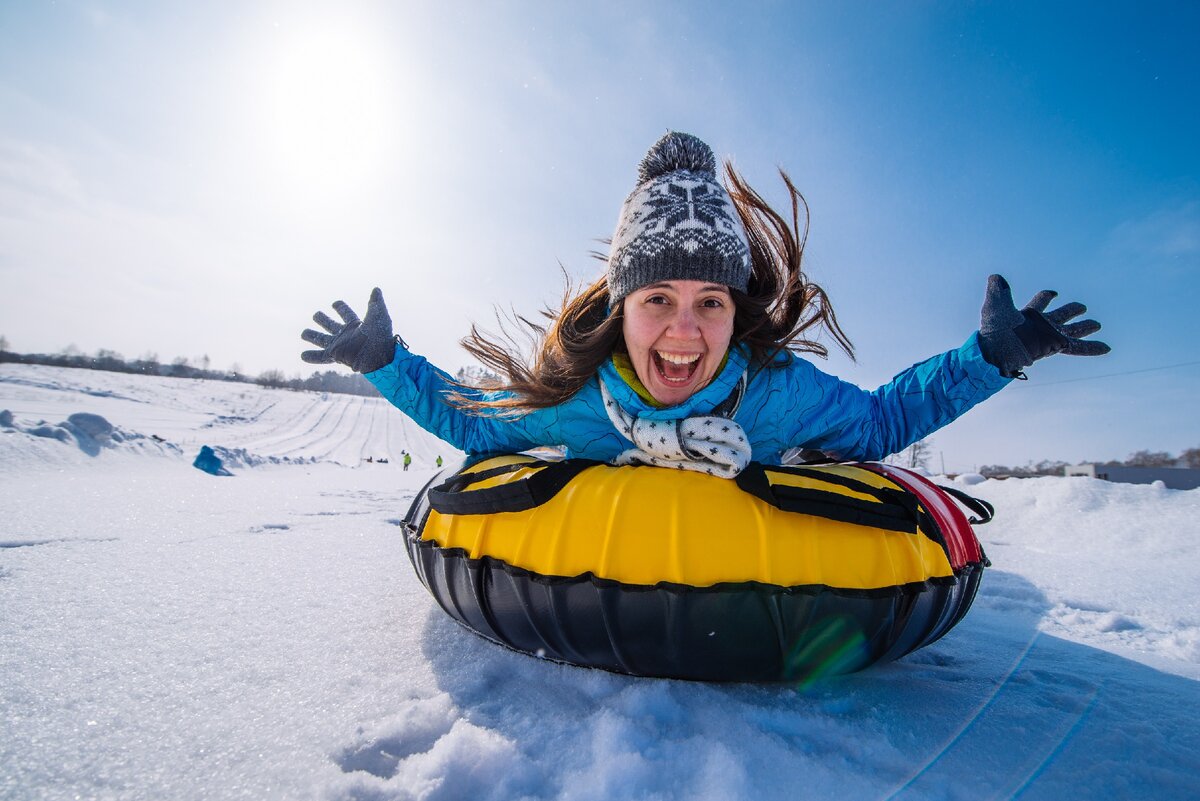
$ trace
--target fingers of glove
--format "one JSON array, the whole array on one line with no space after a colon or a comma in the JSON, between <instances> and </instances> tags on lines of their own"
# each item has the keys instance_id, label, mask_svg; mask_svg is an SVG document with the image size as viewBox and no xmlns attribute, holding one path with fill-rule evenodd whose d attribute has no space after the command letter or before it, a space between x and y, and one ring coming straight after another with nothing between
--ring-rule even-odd
<instances>
[{"instance_id":1,"label":"fingers of glove","mask_svg":"<svg viewBox=\"0 0 1200 801\"><path fill-rule=\"evenodd\" d=\"M334 336L316 331L312 329L305 329L301 334L301 339L324 349L329 347L334 340Z\"/></svg>"},{"instance_id":2,"label":"fingers of glove","mask_svg":"<svg viewBox=\"0 0 1200 801\"><path fill-rule=\"evenodd\" d=\"M366 317L368 327L386 327L390 335L391 323L391 319L382 295L381 289L377 287L373 289L368 302L368 307Z\"/></svg>"},{"instance_id":3,"label":"fingers of glove","mask_svg":"<svg viewBox=\"0 0 1200 801\"><path fill-rule=\"evenodd\" d=\"M369 312L373 308L382 308L386 309L381 289L379 287L375 287L371 292L368 303L368 308Z\"/></svg>"},{"instance_id":4,"label":"fingers of glove","mask_svg":"<svg viewBox=\"0 0 1200 801\"><path fill-rule=\"evenodd\" d=\"M333 308L341 317L344 322L347 326L351 325L360 321L357 315L350 306L343 301L340 300L333 303Z\"/></svg>"},{"instance_id":5,"label":"fingers of glove","mask_svg":"<svg viewBox=\"0 0 1200 801\"><path fill-rule=\"evenodd\" d=\"M985 303L991 300L998 302L1002 302L1006 300L1011 304L1012 298L1010 285L1004 277L998 274L993 274L988 277L987 287L986 290Z\"/></svg>"},{"instance_id":6,"label":"fingers of glove","mask_svg":"<svg viewBox=\"0 0 1200 801\"><path fill-rule=\"evenodd\" d=\"M343 324L333 320L322 311L318 311L313 316L313 321L334 335L339 334L344 327Z\"/></svg>"},{"instance_id":7,"label":"fingers of glove","mask_svg":"<svg viewBox=\"0 0 1200 801\"><path fill-rule=\"evenodd\" d=\"M1097 356L1109 353L1112 349L1106 343L1095 340L1072 340L1070 344L1063 352L1069 355L1080 356Z\"/></svg>"},{"instance_id":8,"label":"fingers of glove","mask_svg":"<svg viewBox=\"0 0 1200 801\"><path fill-rule=\"evenodd\" d=\"M1011 329L1022 323L1024 319L1012 300L1011 288L1006 280L997 273L988 277L986 293L981 313L981 332L992 332Z\"/></svg>"},{"instance_id":9,"label":"fingers of glove","mask_svg":"<svg viewBox=\"0 0 1200 801\"><path fill-rule=\"evenodd\" d=\"M1076 302L1071 302L1045 313L1047 319L1054 324L1060 326L1070 320L1086 312L1087 308L1084 304Z\"/></svg>"},{"instance_id":10,"label":"fingers of glove","mask_svg":"<svg viewBox=\"0 0 1200 801\"><path fill-rule=\"evenodd\" d=\"M1092 334L1101 329L1101 324L1097 321L1089 319L1061 326L1058 328L1067 336L1074 339L1078 339Z\"/></svg>"},{"instance_id":11,"label":"fingers of glove","mask_svg":"<svg viewBox=\"0 0 1200 801\"><path fill-rule=\"evenodd\" d=\"M326 350L309 350L301 353L301 358L305 363L320 364L327 364L333 361L332 357Z\"/></svg>"},{"instance_id":12,"label":"fingers of glove","mask_svg":"<svg viewBox=\"0 0 1200 801\"><path fill-rule=\"evenodd\" d=\"M1024 308L1044 312L1051 300L1055 298L1058 293L1052 290L1042 290L1035 295Z\"/></svg>"}]
</instances>

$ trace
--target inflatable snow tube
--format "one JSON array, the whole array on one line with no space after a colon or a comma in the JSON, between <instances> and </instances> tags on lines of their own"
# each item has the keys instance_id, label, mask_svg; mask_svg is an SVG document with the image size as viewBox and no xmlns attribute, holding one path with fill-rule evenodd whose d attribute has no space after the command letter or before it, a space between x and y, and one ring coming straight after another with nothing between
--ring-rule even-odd
<instances>
[{"instance_id":1,"label":"inflatable snow tube","mask_svg":"<svg viewBox=\"0 0 1200 801\"><path fill-rule=\"evenodd\" d=\"M712 681L800 681L857 670L900 657L941 637L968 612L987 561L969 523L990 520L991 508L954 490L944 491L915 473L879 463L772 467L752 464L734 481L691 472L639 466L618 467L582 460L548 462L523 454L486 459L438 476L417 495L404 521L408 553L418 577L449 616L487 639L537 657L636 675ZM981 516L969 521L947 491Z\"/></svg>"}]
</instances>

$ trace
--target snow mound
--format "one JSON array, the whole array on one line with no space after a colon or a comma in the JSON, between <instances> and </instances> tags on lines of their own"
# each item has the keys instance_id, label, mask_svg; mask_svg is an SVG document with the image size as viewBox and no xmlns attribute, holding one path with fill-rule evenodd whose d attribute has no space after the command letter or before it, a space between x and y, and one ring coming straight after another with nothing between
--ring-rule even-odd
<instances>
[{"instance_id":1,"label":"snow mound","mask_svg":"<svg viewBox=\"0 0 1200 801\"><path fill-rule=\"evenodd\" d=\"M66 454L54 453L54 445L48 449L34 440L50 441L73 447L77 452L95 458L105 451L110 451L141 455L177 456L183 453L179 446L154 436L148 436L116 426L101 415L87 412L72 413L66 420L56 423L40 420L35 423L23 424L18 422L10 410L2 410L0 414L0 433L14 435L16 440L0 439L0 449L15 453L23 453L37 462L39 455L43 460L61 462Z\"/></svg>"},{"instance_id":2,"label":"snow mound","mask_svg":"<svg viewBox=\"0 0 1200 801\"><path fill-rule=\"evenodd\" d=\"M282 455L264 455L250 452L243 448L233 448L222 446L211 446L213 451L226 468L250 468L268 465L295 465L312 464L318 461L315 457L292 456Z\"/></svg>"}]
</instances>

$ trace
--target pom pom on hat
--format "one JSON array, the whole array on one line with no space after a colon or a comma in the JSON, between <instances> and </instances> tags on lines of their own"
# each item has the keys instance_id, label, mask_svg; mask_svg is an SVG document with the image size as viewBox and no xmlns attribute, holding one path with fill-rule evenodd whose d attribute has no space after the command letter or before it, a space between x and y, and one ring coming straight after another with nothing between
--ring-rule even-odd
<instances>
[{"instance_id":1,"label":"pom pom on hat","mask_svg":"<svg viewBox=\"0 0 1200 801\"><path fill-rule=\"evenodd\" d=\"M641 184L672 172L682 170L715 176L716 161L712 151L707 144L698 138L689 134L677 132L668 132L644 156L639 166L638 183Z\"/></svg>"},{"instance_id":2,"label":"pom pom on hat","mask_svg":"<svg viewBox=\"0 0 1200 801\"><path fill-rule=\"evenodd\" d=\"M638 166L638 184L622 206L610 253L607 278L610 300L614 304L631 292L659 281L694 280L724 285L745 292L747 288L751 270L750 254L746 234L729 195L716 177L716 160L711 149L696 136L670 131L651 147Z\"/></svg>"}]
</instances>

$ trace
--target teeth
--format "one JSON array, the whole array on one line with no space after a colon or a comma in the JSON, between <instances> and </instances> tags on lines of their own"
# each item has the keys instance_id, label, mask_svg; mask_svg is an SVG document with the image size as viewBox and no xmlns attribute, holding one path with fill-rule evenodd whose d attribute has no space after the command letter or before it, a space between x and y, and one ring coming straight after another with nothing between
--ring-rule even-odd
<instances>
[{"instance_id":1,"label":"teeth","mask_svg":"<svg viewBox=\"0 0 1200 801\"><path fill-rule=\"evenodd\" d=\"M680 354L674 354L657 351L657 355L665 361L680 365L690 364L700 359L700 354L690 354L686 355Z\"/></svg>"}]
</instances>

